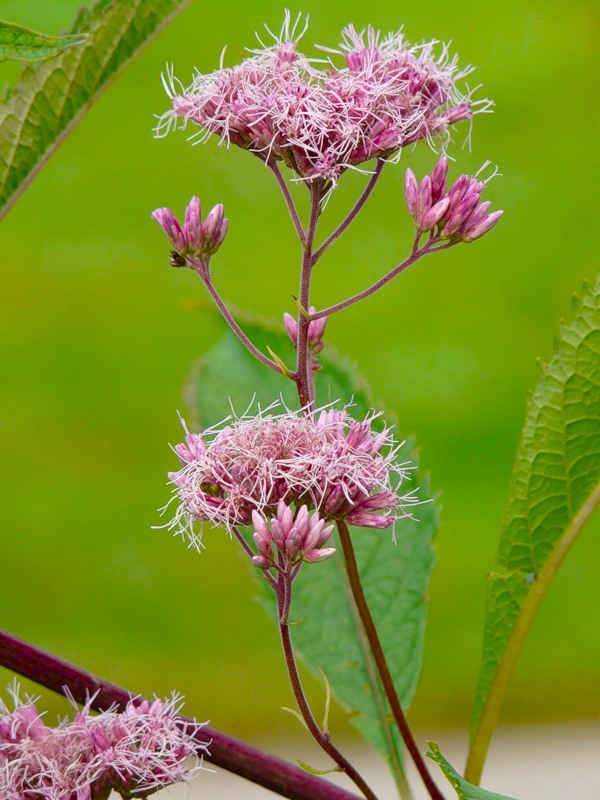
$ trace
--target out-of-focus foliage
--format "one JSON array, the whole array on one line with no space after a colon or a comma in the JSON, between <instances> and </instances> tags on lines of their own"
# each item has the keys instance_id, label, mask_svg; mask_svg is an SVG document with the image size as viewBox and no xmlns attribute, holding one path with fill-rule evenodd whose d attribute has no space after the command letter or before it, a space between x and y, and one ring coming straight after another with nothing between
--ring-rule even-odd
<instances>
[{"instance_id":1,"label":"out-of-focus foliage","mask_svg":"<svg viewBox=\"0 0 600 800\"><path fill-rule=\"evenodd\" d=\"M270 316L293 310L300 251L271 174L246 152L218 150L215 141L194 148L182 132L157 141L152 136L153 116L169 105L159 78L167 61L186 82L195 66L205 73L217 67L225 43L227 64L235 63L264 21L277 28L287 2L246 5L192 3L123 74L82 120L0 226L0 446L3 477L0 494L2 581L0 609L4 627L132 689L150 694L180 689L193 712L238 735L292 733L298 724L278 710L289 703L289 690L273 626L253 600L256 589L235 544L219 531L207 532L201 556L152 526L163 522L155 509L167 501L166 471L177 463L167 444L180 441L181 389L191 362L222 336L222 327L196 301L206 299L200 283L188 270L170 270L164 234L148 215L160 205L182 212L193 193L208 207L223 201L231 231L211 266L219 289L230 303ZM460 148L467 129L458 130L452 172L475 171L489 157L504 173L489 186L489 198L506 216L488 236L419 264L375 297L331 319L326 340L358 361L378 403L398 413L403 433L418 435L421 465L443 491L442 528L435 542L439 560L432 577L423 677L410 711L415 725L467 724L480 654L486 571L493 563L500 519L537 356L547 361L557 318L568 313L568 297L596 271L595 191L598 184L594 97L588 86L596 55L593 36L595 5L588 1L507 4L503 1L391 5L383 0L321 3L307 0L301 6L312 18L303 44L335 44L347 22L390 30L404 24L409 39L448 39L497 105L495 113L474 119L471 153ZM543 605L506 700L506 721L592 714L600 655L585 618L600 579L593 530L578 540ZM421 146L385 171L363 214L320 262L315 273L315 304L322 307L370 284L406 253L413 229L403 204L403 167L410 165L419 176L431 169L436 157ZM68 29L81 0L45 3L2 0L0 16L49 33ZM322 216L323 233L334 228L367 179L354 173L344 177ZM18 81L17 64L0 64L5 80ZM305 188L294 185L293 193L303 205ZM323 700L322 686L313 684L315 703Z\"/></svg>"},{"instance_id":2,"label":"out-of-focus foliage","mask_svg":"<svg viewBox=\"0 0 600 800\"><path fill-rule=\"evenodd\" d=\"M86 38L86 34L73 34L62 36L48 36L14 23L0 20L0 60L12 59L28 61L43 60L57 55L67 48L77 44L82 44Z\"/></svg>"},{"instance_id":3,"label":"out-of-focus foliage","mask_svg":"<svg viewBox=\"0 0 600 800\"><path fill-rule=\"evenodd\" d=\"M78 14L71 35L44 42L48 38L22 28L7 27L0 23L0 58L10 56L11 49L26 60L56 55L54 59L26 68L19 82L7 95L0 106L0 218L4 215L79 117L94 101L100 93L150 38L154 37L188 0L129 0L125 2L100 0L90 10L84 9Z\"/></svg>"}]
</instances>

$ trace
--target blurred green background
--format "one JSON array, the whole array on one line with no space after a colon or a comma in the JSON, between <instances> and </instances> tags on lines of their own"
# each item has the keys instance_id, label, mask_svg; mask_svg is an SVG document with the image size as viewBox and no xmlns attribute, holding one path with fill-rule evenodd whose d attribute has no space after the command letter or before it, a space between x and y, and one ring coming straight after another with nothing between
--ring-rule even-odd
<instances>
[{"instance_id":1,"label":"blurred green background","mask_svg":"<svg viewBox=\"0 0 600 800\"><path fill-rule=\"evenodd\" d=\"M183 383L194 359L216 340L222 328L196 305L205 293L191 272L168 268L168 245L149 212L165 204L180 213L193 192L208 206L223 201L230 219L230 236L213 265L217 283L228 302L276 317L290 309L299 259L292 229L270 174L246 152L218 150L215 142L193 148L181 132L159 141L152 137L153 115L168 107L159 76L167 61L187 83L193 66L209 72L227 42L229 62L238 59L264 21L277 29L286 4L261 0L251 4L194 2L125 72L81 122L0 226L2 285L0 292L1 626L136 691L162 694L175 687L188 697L188 710L239 736L296 731L295 723L279 711L290 699L275 632L254 599L256 588L235 546L219 530L206 534L207 551L199 555L154 526L168 494L164 475L175 463L167 443L179 441ZM486 572L493 566L500 520L527 392L536 382L536 358L548 358L559 318L569 315L570 297L597 269L597 135L594 97L594 2L444 2L392 5L382 0L306 1L296 9L312 15L306 42L334 45L347 22L390 30L403 25L410 40L451 39L463 62L477 65L475 79L497 103L496 113L475 120L472 153L455 146L456 170L475 170L486 158L498 163L504 177L491 183L489 197L507 216L486 239L423 262L376 297L334 318L328 340L355 358L380 401L398 413L404 433L415 432L435 487L443 492L443 527L439 535L422 681L411 714L421 726L464 726L468 722L479 662ZM544 603L511 685L503 720L524 721L590 716L598 711L597 677L600 653L589 612L598 610L597 520L576 545ZM403 167L389 167L361 218L319 266L314 297L321 307L369 284L407 250L412 232L402 196ZM3 0L0 16L53 34L68 28L79 0ZM324 229L340 219L365 180L349 174L328 206ZM421 175L435 157L422 146L406 160ZM17 77L15 65L0 64L7 81Z\"/></svg>"}]
</instances>

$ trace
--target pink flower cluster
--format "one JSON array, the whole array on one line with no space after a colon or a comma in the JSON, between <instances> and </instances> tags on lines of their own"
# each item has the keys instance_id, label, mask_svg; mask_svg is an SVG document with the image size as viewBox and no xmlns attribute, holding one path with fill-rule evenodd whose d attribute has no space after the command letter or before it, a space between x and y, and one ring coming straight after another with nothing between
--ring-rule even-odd
<instances>
[{"instance_id":1,"label":"pink flower cluster","mask_svg":"<svg viewBox=\"0 0 600 800\"><path fill-rule=\"evenodd\" d=\"M480 197L488 182L462 174L448 191L446 184L448 161L444 156L438 162L431 176L427 175L419 184L412 170L407 169L405 179L405 195L407 207L419 232L431 231L437 227L441 239L470 242L481 237L497 223L504 212L500 210L489 213L490 201L481 202Z\"/></svg>"},{"instance_id":2,"label":"pink flower cluster","mask_svg":"<svg viewBox=\"0 0 600 800\"><path fill-rule=\"evenodd\" d=\"M365 527L384 528L391 526L396 518L409 515L405 507L418 502L413 492L401 497L396 491L406 475L407 466L394 463L397 450L388 428L375 432L372 427L375 416L370 416L361 422L353 419L346 410L330 409L307 414L286 410L277 416L267 411L254 417L243 417L220 429L211 429L202 434L187 434L185 442L174 447L183 468L168 475L175 487L175 497L180 503L169 527L187 534L194 545L199 543L192 524L197 521L206 521L231 529L235 526L250 524L256 511L264 520L275 516L281 500L287 506L296 505L299 514L302 506L318 511L321 520L345 519L349 524Z\"/></svg>"},{"instance_id":3,"label":"pink flower cluster","mask_svg":"<svg viewBox=\"0 0 600 800\"><path fill-rule=\"evenodd\" d=\"M0 699L0 797L4 800L106 800L114 790L124 798L145 797L171 784L190 780L200 768L196 754L201 745L194 738L201 726L195 723L184 723L176 717L180 704L175 695L170 701L139 702L131 701L123 712L110 709L97 715L92 715L88 704L70 721L53 728L45 725L31 698L21 701L16 685L12 690L15 708L11 711ZM196 758L196 767L185 763L190 756Z\"/></svg>"},{"instance_id":4,"label":"pink flower cluster","mask_svg":"<svg viewBox=\"0 0 600 800\"><path fill-rule=\"evenodd\" d=\"M303 562L314 563L325 560L335 553L335 548L323 548L322 546L330 538L334 525L325 526L325 522L316 511L310 515L306 505L302 505L296 513L281 499L277 506L277 511L269 526L267 520L256 511L252 511L252 519L255 532L253 537L259 554L253 558L254 564L264 570L276 566L282 568Z\"/></svg>"},{"instance_id":5,"label":"pink flower cluster","mask_svg":"<svg viewBox=\"0 0 600 800\"><path fill-rule=\"evenodd\" d=\"M152 217L158 222L169 239L174 249L171 259L172 266L184 266L188 263L193 268L206 264L212 255L218 250L226 235L228 227L228 220L224 218L224 209L222 204L216 205L202 222L200 199L195 195L186 208L184 226L180 224L171 210L167 208L159 208L152 213Z\"/></svg>"},{"instance_id":6,"label":"pink flower cluster","mask_svg":"<svg viewBox=\"0 0 600 800\"><path fill-rule=\"evenodd\" d=\"M170 72L163 82L173 105L160 119L156 130L158 135L165 135L181 121L198 124L204 130L203 139L215 133L225 145L232 144L253 151L262 158L281 160L304 180L322 179L334 186L341 173L376 157L389 158L407 145L441 136L448 138L447 129L455 123L472 117L476 105L487 108L488 102L472 103L469 92L462 94L456 83L471 72L471 68L459 70L456 58L450 56L445 45L436 54L437 42L412 46L400 31L383 36L372 28L358 33L352 25L344 29L340 49L318 48L344 57L345 67L337 67L329 57L325 69L316 68L315 61L298 52L297 45L304 31L296 35L299 18L293 26L288 13L281 34L274 37L274 44L251 52L251 56L234 68L222 68L208 75L198 73L187 89Z\"/></svg>"}]
</instances>

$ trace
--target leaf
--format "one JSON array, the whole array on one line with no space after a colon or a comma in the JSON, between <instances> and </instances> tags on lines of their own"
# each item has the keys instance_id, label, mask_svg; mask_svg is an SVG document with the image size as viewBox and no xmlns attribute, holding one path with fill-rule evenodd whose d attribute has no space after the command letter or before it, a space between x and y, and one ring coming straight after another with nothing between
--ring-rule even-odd
<instances>
[{"instance_id":1,"label":"leaf","mask_svg":"<svg viewBox=\"0 0 600 800\"><path fill-rule=\"evenodd\" d=\"M466 773L468 780L478 781L508 683L534 615L555 573L576 537L600 499L600 277L594 288L584 284L581 299L575 298L573 322L561 327L550 362L543 368L537 385L529 399L526 419L516 457L498 551L498 572L489 576L482 661L472 720L471 746Z\"/></svg>"},{"instance_id":2,"label":"leaf","mask_svg":"<svg viewBox=\"0 0 600 800\"><path fill-rule=\"evenodd\" d=\"M296 759L299 766L307 772L314 775L321 776L329 775L335 773L341 772L341 768L338 767L321 770L313 767L308 764L300 759Z\"/></svg>"},{"instance_id":3,"label":"leaf","mask_svg":"<svg viewBox=\"0 0 600 800\"><path fill-rule=\"evenodd\" d=\"M443 756L437 744L430 741L428 744L431 750L426 755L438 764L457 793L459 800L516 800L510 797L493 792L487 791L471 784L462 778Z\"/></svg>"},{"instance_id":4,"label":"leaf","mask_svg":"<svg viewBox=\"0 0 600 800\"><path fill-rule=\"evenodd\" d=\"M340 558L303 568L296 583L291 620L300 622L292 628L294 644L301 657L314 674L324 672L338 701L354 712L351 722L386 757L400 786L404 783L400 741L359 623ZM434 502L427 502L419 508L419 521L402 520L396 525L397 545L393 545L390 532L351 529L366 595L383 643L397 690L404 705L408 706L414 693L421 668L426 614L426 589L434 561L432 538L439 524ZM250 356L230 331L198 362L188 385L187 398L201 428L217 423L230 412L225 399L230 397L237 413L244 411L254 397L264 408L281 396L290 407L299 407L293 382L267 369ZM327 349L320 356L323 369L317 376L317 401L320 405L339 400L343 403L354 401L353 413L359 418L372 407L364 383L357 378L349 364L342 361ZM279 328L267 327L255 321L244 325L245 330L257 346L264 350L269 346L288 364L293 364L294 351L286 336ZM413 479L422 500L432 500L429 483L417 469ZM264 606L275 616L275 609L270 588L265 584ZM402 460L417 461L413 446L407 443L402 451Z\"/></svg>"},{"instance_id":5,"label":"leaf","mask_svg":"<svg viewBox=\"0 0 600 800\"><path fill-rule=\"evenodd\" d=\"M74 34L63 36L48 36L16 24L0 20L0 60L13 59L30 61L47 59L57 55L71 46L84 43L87 37L85 34Z\"/></svg>"},{"instance_id":6,"label":"leaf","mask_svg":"<svg viewBox=\"0 0 600 800\"><path fill-rule=\"evenodd\" d=\"M87 35L83 43L68 48L52 59L25 68L18 84L8 91L0 108L0 219L6 214L43 165L79 119L128 62L185 6L187 0L116 0L112 2L101 0L89 11L83 9L72 28L72 35Z\"/></svg>"}]
</instances>

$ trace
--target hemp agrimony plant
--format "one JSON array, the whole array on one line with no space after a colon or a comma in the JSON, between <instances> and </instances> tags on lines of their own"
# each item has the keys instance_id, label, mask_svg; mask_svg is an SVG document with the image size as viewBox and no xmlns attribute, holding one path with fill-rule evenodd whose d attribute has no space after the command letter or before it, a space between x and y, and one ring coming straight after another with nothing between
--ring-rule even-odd
<instances>
[{"instance_id":1,"label":"hemp agrimony plant","mask_svg":"<svg viewBox=\"0 0 600 800\"><path fill-rule=\"evenodd\" d=\"M427 582L432 565L431 539L437 525L434 500L410 446L400 440L382 410L376 410L349 368L326 346L329 319L372 295L424 257L477 240L492 229L503 214L481 198L493 174L486 163L476 175L455 174L446 154L455 127L490 109L489 100L476 100L463 83L471 68L461 69L447 47L434 43L412 46L400 31L387 35L347 26L338 49L322 48L320 59L304 56L298 45L307 27L287 15L281 32L238 65L195 77L186 88L170 68L163 80L171 105L156 125L159 136L190 125L198 138L244 149L271 172L289 213L298 248L297 275L281 274L299 287L291 310L277 331L229 310L214 282L213 259L225 242L229 225L221 203L203 216L199 197L191 198L181 222L167 207L152 213L170 241L170 265L195 272L230 329L219 346L206 356L193 396L202 424L174 448L180 466L168 475L173 491L169 528L203 549L203 527L221 527L238 543L262 586L276 623L296 708L292 710L327 757L325 769L288 764L180 715L179 699L147 701L0 631L0 663L72 699L75 717L52 728L43 722L32 697L22 699L15 684L11 703L0 703L0 797L10 800L100 800L116 792L123 798L146 797L163 788L196 776L204 758L288 798L326 800L379 797L344 752L327 718L332 695L356 714L354 724L387 760L402 798L411 799L404 758L411 758L431 800L444 799L404 713L416 686L421 656ZM498 557L499 573L491 577L482 665L467 770L463 779L431 741L428 756L440 766L461 799L502 800L502 796L477 787L505 689L532 617L562 559L599 500L598 399L598 288L585 287L572 322L561 330L554 355L532 397L517 460ZM372 285L323 309L313 284L321 257L350 227L376 187L383 170L394 169L420 142L439 153L434 171L418 180L410 168L404 172L404 197L415 232L395 263ZM14 132L13 120L19 112L26 123L39 118L38 97L56 84L56 70L85 85L82 54L102 40L104 3L61 41L9 24L0 24L0 42L9 58L26 45L27 58L56 58L23 78L29 103L16 104L0 123L7 140ZM349 169L364 174L365 186L346 218L330 233L320 234L337 186ZM298 653L325 685L325 715L310 705L297 665ZM148 2L126 4L130 20L123 30L149 33ZM3 204L6 210L20 192L13 162L4 157ZM34 175L47 151L38 150L25 157L20 171L23 186ZM56 116L48 129L51 143L75 120ZM321 776L333 771L346 775L348 788L337 787ZM180 3L155 3L153 11L166 19ZM220 369L228 390L215 402L224 380L211 382ZM308 212L302 215L298 195L306 197ZM218 418L216 407L232 410ZM88 85L89 100L99 87Z\"/></svg>"}]
</instances>

